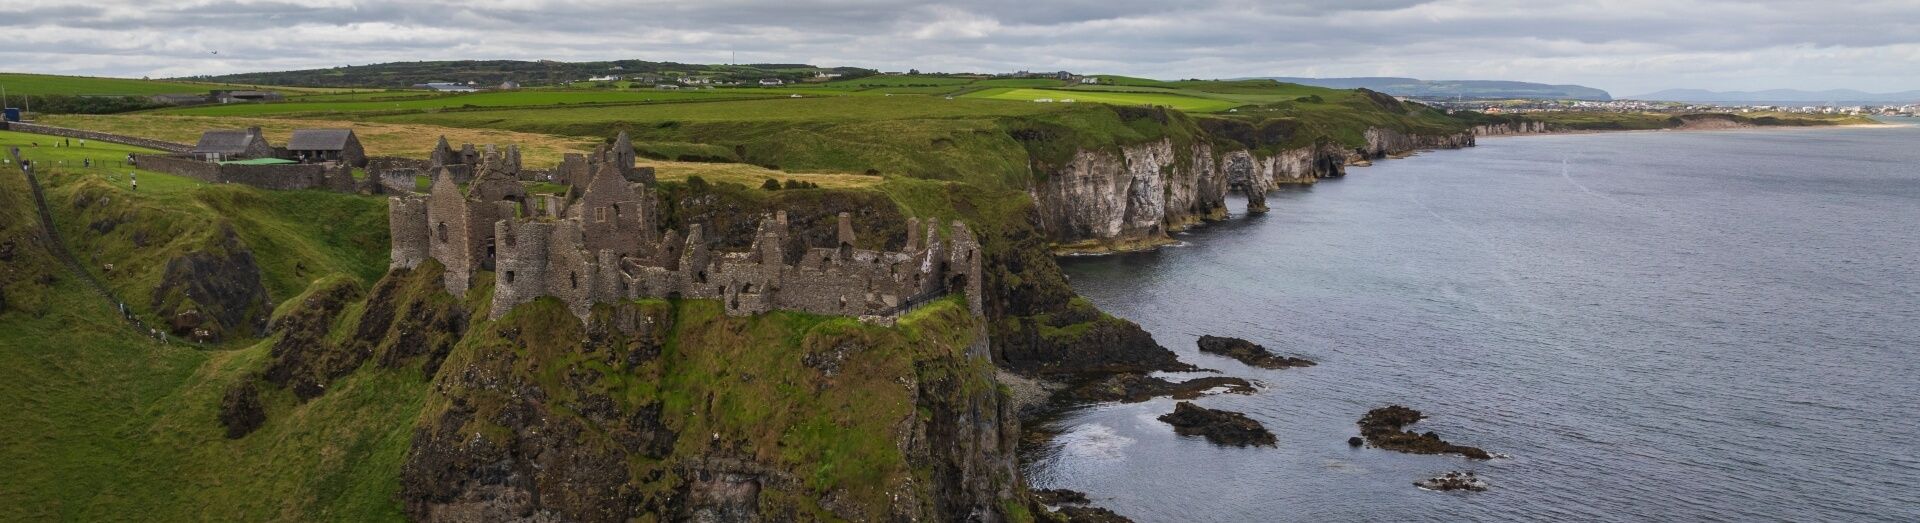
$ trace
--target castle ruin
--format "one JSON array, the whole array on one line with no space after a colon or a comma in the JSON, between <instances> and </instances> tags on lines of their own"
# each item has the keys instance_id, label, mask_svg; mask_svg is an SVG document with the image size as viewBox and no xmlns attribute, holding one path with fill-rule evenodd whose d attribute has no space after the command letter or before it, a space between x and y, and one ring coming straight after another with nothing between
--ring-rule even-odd
<instances>
[{"instance_id":1,"label":"castle ruin","mask_svg":"<svg viewBox=\"0 0 1920 523\"><path fill-rule=\"evenodd\" d=\"M624 132L613 144L600 147L590 157L571 156L555 172L556 180L572 186L565 194L529 195L518 178L518 154L468 154L443 146L434 152L437 171L428 193L390 197L391 268L413 268L431 258L445 267L443 284L450 293L463 294L482 270L495 273L491 317L497 318L517 305L543 297L556 297L583 319L595 303L642 298L693 298L721 300L728 315L747 315L779 310L853 316L891 316L954 291L964 294L972 312L981 314L982 256L979 244L964 223L952 222L943 241L937 223L909 219L907 243L902 251L857 250L849 214L839 214L836 245L787 252L791 237L784 211L763 220L748 251L713 252L698 223L684 232L661 229L652 169L638 168ZM476 174L463 190L448 164L472 166Z\"/></svg>"}]
</instances>

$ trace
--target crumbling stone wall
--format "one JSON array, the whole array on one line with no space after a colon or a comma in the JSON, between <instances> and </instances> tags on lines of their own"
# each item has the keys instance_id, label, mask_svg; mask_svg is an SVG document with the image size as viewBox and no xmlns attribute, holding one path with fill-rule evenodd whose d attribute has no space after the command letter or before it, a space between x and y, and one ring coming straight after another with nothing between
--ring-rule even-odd
<instances>
[{"instance_id":1,"label":"crumbling stone wall","mask_svg":"<svg viewBox=\"0 0 1920 523\"><path fill-rule=\"evenodd\" d=\"M700 224L689 225L684 239L674 230L658 233L657 200L651 175L631 165L633 156L623 136L589 156L570 155L555 172L564 179L587 178L570 197L546 196L530 202L503 156L484 154L479 173L463 194L449 169L442 167L428 193L390 198L392 268L412 268L431 258L446 267L444 284L451 293L465 293L477 271L493 270L496 275L491 316L500 317L515 306L542 297L555 297L583 319L595 303L647 297L683 297L721 300L729 314L744 315L783 309L851 316L891 316L952 292L965 293L971 311L982 314L983 256L978 241L962 222L952 223L943 242L938 224L910 219L908 244L900 252L857 249L850 214L840 213L834 245L806 247L790 255L788 248L795 243L784 211L764 219L745 252L711 252ZM464 158L460 153L444 147L435 157Z\"/></svg>"}]
</instances>

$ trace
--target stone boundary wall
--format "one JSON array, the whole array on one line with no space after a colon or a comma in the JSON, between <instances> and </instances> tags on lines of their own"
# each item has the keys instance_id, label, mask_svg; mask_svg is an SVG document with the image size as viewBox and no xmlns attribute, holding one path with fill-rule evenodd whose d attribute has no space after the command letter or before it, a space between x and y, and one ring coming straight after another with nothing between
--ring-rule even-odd
<instances>
[{"instance_id":1,"label":"stone boundary wall","mask_svg":"<svg viewBox=\"0 0 1920 523\"><path fill-rule=\"evenodd\" d=\"M218 174L224 183L238 183L271 190L292 190L312 188L329 188L324 177L326 170L325 166L314 164L295 164L291 165L218 165Z\"/></svg>"},{"instance_id":2,"label":"stone boundary wall","mask_svg":"<svg viewBox=\"0 0 1920 523\"><path fill-rule=\"evenodd\" d=\"M193 178L208 183L221 183L220 170L221 165L180 156L144 155L135 155L135 163L139 168Z\"/></svg>"},{"instance_id":3,"label":"stone boundary wall","mask_svg":"<svg viewBox=\"0 0 1920 523\"><path fill-rule=\"evenodd\" d=\"M192 146L164 141L99 132L59 127L23 122L7 122L5 130L89 140L142 147L176 153L185 153L192 150Z\"/></svg>"},{"instance_id":4,"label":"stone boundary wall","mask_svg":"<svg viewBox=\"0 0 1920 523\"><path fill-rule=\"evenodd\" d=\"M182 156L135 155L136 164L139 168L192 178L208 183L237 183L270 190L326 189L342 192L356 192L359 188L352 179L350 169L330 169L326 166L318 164L248 165L221 164L196 160Z\"/></svg>"}]
</instances>

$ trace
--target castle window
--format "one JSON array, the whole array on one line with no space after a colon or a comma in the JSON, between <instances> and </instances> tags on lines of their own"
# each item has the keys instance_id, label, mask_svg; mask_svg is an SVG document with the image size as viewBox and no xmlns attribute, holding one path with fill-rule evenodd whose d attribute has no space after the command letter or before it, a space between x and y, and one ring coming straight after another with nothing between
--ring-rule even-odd
<instances>
[{"instance_id":1,"label":"castle window","mask_svg":"<svg viewBox=\"0 0 1920 523\"><path fill-rule=\"evenodd\" d=\"M505 238L505 242L506 246L511 247L516 246L516 234L509 232Z\"/></svg>"},{"instance_id":2,"label":"castle window","mask_svg":"<svg viewBox=\"0 0 1920 523\"><path fill-rule=\"evenodd\" d=\"M620 217L620 207L616 204L612 206L613 212L613 216L617 221Z\"/></svg>"},{"instance_id":3,"label":"castle window","mask_svg":"<svg viewBox=\"0 0 1920 523\"><path fill-rule=\"evenodd\" d=\"M443 243L448 242L448 230L447 225L442 221L437 227L437 238Z\"/></svg>"},{"instance_id":4,"label":"castle window","mask_svg":"<svg viewBox=\"0 0 1920 523\"><path fill-rule=\"evenodd\" d=\"M505 271L505 281L510 284L515 282L515 271Z\"/></svg>"},{"instance_id":5,"label":"castle window","mask_svg":"<svg viewBox=\"0 0 1920 523\"><path fill-rule=\"evenodd\" d=\"M607 221L607 209L604 207L596 207L595 210L595 216L596 222L603 222Z\"/></svg>"},{"instance_id":6,"label":"castle window","mask_svg":"<svg viewBox=\"0 0 1920 523\"><path fill-rule=\"evenodd\" d=\"M574 289L578 289L578 280L577 273L571 272L569 274L571 287Z\"/></svg>"}]
</instances>

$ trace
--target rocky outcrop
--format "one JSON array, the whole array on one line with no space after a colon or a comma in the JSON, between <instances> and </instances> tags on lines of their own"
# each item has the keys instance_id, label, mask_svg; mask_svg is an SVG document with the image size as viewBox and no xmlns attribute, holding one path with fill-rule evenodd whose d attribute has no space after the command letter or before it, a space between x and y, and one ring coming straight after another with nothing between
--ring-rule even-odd
<instances>
[{"instance_id":1,"label":"rocky outcrop","mask_svg":"<svg viewBox=\"0 0 1920 523\"><path fill-rule=\"evenodd\" d=\"M222 224L219 243L212 248L189 252L168 261L158 286L153 289L151 304L157 316L167 319L172 335L199 341L219 341L232 335L257 336L264 333L272 307L262 280L262 273L251 251L244 246L230 226Z\"/></svg>"},{"instance_id":2,"label":"rocky outcrop","mask_svg":"<svg viewBox=\"0 0 1920 523\"><path fill-rule=\"evenodd\" d=\"M813 327L817 323L778 313L752 318L727 317L715 303L628 302L598 305L583 325L556 300L542 299L515 308L511 314L477 325L442 366L402 468L400 498L411 519L430 521L601 521L658 520L727 522L812 520L997 522L1011 519L1008 509L1028 504L1014 454L1020 436L1013 407L994 384L982 324L962 307L936 305L919 311L914 328L936 339L919 339L882 327Z\"/></svg>"},{"instance_id":3,"label":"rocky outcrop","mask_svg":"<svg viewBox=\"0 0 1920 523\"><path fill-rule=\"evenodd\" d=\"M1475 146L1475 135L1471 131L1451 134L1411 134L1389 129L1374 127L1364 132L1365 146L1354 151L1357 160L1375 159L1390 156L1398 156L1425 149L1455 149Z\"/></svg>"},{"instance_id":4,"label":"rocky outcrop","mask_svg":"<svg viewBox=\"0 0 1920 523\"><path fill-rule=\"evenodd\" d=\"M1368 443L1377 448L1416 454L1457 454L1474 459L1491 459L1491 455L1482 449L1446 442L1435 433L1430 431L1423 434L1401 430L1406 426L1417 422L1424 417L1419 411L1399 405L1391 405L1369 411L1358 423L1362 435Z\"/></svg>"},{"instance_id":5,"label":"rocky outcrop","mask_svg":"<svg viewBox=\"0 0 1920 523\"><path fill-rule=\"evenodd\" d=\"M1314 362L1300 358L1275 355L1262 346L1243 339L1203 335L1197 341L1198 348L1203 352L1231 357L1247 365L1271 369L1281 369L1314 366Z\"/></svg>"},{"instance_id":6,"label":"rocky outcrop","mask_svg":"<svg viewBox=\"0 0 1920 523\"><path fill-rule=\"evenodd\" d=\"M242 438L264 424L266 417L263 405L259 397L259 391L251 375L229 388L223 395L218 417L219 421L226 429L225 436L230 439Z\"/></svg>"},{"instance_id":7,"label":"rocky outcrop","mask_svg":"<svg viewBox=\"0 0 1920 523\"><path fill-rule=\"evenodd\" d=\"M1488 490L1488 484L1476 476L1474 472L1451 471L1428 479L1414 482L1414 485L1426 490L1441 491L1470 491L1475 492Z\"/></svg>"},{"instance_id":8,"label":"rocky outcrop","mask_svg":"<svg viewBox=\"0 0 1920 523\"><path fill-rule=\"evenodd\" d=\"M1276 437L1258 422L1239 412L1210 409L1198 406L1190 402L1183 401L1176 404L1175 411L1156 418L1173 426L1176 433L1188 436L1201 436L1218 445L1237 446L1276 446Z\"/></svg>"},{"instance_id":9,"label":"rocky outcrop","mask_svg":"<svg viewBox=\"0 0 1920 523\"><path fill-rule=\"evenodd\" d=\"M1104 402L1116 402L1131 403L1146 401L1155 397L1169 396L1178 399L1195 399L1217 389L1227 393L1250 394L1256 390L1251 383L1241 378L1221 376L1200 377L1180 382L1173 382L1163 378L1134 373L1117 373L1094 379L1088 379L1056 394L1056 400L1077 404Z\"/></svg>"},{"instance_id":10,"label":"rocky outcrop","mask_svg":"<svg viewBox=\"0 0 1920 523\"><path fill-rule=\"evenodd\" d=\"M263 372L266 381L277 386L290 388L303 402L324 394L329 383L356 370L371 355L362 351L344 350L327 339L337 317L351 302L360 300L361 293L357 284L348 278L319 284L272 323L272 331L278 335L269 352L270 360Z\"/></svg>"},{"instance_id":11,"label":"rocky outcrop","mask_svg":"<svg viewBox=\"0 0 1920 523\"><path fill-rule=\"evenodd\" d=\"M1267 212L1265 195L1283 185L1302 185L1315 183L1319 179L1344 177L1347 154L1340 148L1329 143L1314 146L1286 149L1270 156L1261 157L1244 150L1230 152L1223 155L1220 161L1228 185L1241 191L1248 199L1248 212Z\"/></svg>"}]
</instances>

